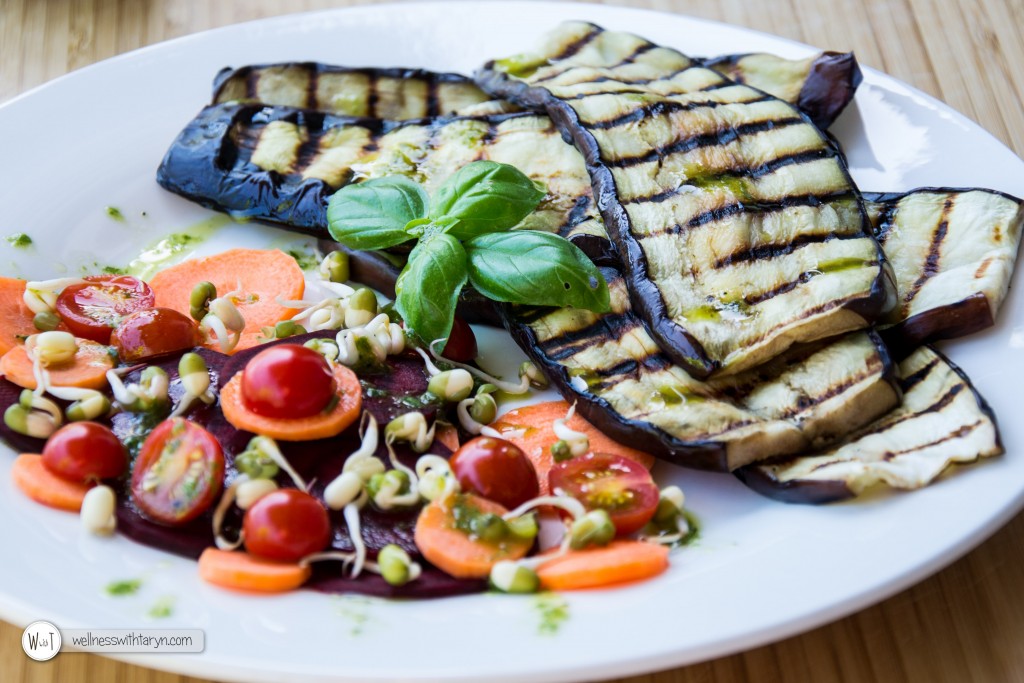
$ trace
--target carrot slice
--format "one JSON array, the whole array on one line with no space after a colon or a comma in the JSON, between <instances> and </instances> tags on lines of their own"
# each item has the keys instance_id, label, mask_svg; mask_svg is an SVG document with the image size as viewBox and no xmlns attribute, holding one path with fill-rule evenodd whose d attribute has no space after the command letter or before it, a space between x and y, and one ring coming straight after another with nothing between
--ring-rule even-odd
<instances>
[{"instance_id":1,"label":"carrot slice","mask_svg":"<svg viewBox=\"0 0 1024 683\"><path fill-rule=\"evenodd\" d=\"M88 340L77 338L78 349L74 358L65 363L51 365L47 367L52 385L96 389L104 389L107 385L106 372L114 367L114 356L111 352L111 347ZM37 385L33 371L33 364L23 346L15 346L0 357L0 375L17 385L29 389L35 389Z\"/></svg>"},{"instance_id":2,"label":"carrot slice","mask_svg":"<svg viewBox=\"0 0 1024 683\"><path fill-rule=\"evenodd\" d=\"M576 551L554 558L538 567L537 572L542 588L548 590L573 590L603 587L651 578L663 572L668 566L669 548L645 541L617 540L607 546Z\"/></svg>"},{"instance_id":3,"label":"carrot slice","mask_svg":"<svg viewBox=\"0 0 1024 683\"><path fill-rule=\"evenodd\" d=\"M439 500L431 503L422 510L417 520L414 537L416 545L426 559L441 570L456 578L487 578L494 564L502 560L515 560L524 557L532 545L532 539L507 538L499 542L487 542L473 537L456 527L455 506L463 505L483 513L503 514L508 511L499 504L471 494L459 494L446 500Z\"/></svg>"},{"instance_id":4,"label":"carrot slice","mask_svg":"<svg viewBox=\"0 0 1024 683\"><path fill-rule=\"evenodd\" d=\"M335 391L338 401L331 410L307 417L295 418L273 418L257 414L247 407L242 396L241 384L244 370L235 374L222 389L220 395L221 408L227 421L236 428L283 441L307 441L332 437L340 433L359 418L362 402L362 390L358 377L348 368L339 364L333 368L336 385Z\"/></svg>"},{"instance_id":5,"label":"carrot slice","mask_svg":"<svg viewBox=\"0 0 1024 683\"><path fill-rule=\"evenodd\" d=\"M446 446L450 450L454 453L460 446L460 441L458 431L453 425L443 424L438 424L435 433L435 440Z\"/></svg>"},{"instance_id":6,"label":"carrot slice","mask_svg":"<svg viewBox=\"0 0 1024 683\"><path fill-rule=\"evenodd\" d=\"M531 459L538 476L541 495L549 493L548 473L554 463L550 447L559 440L553 429L554 420L564 418L570 406L566 401L552 401L518 408L501 415L490 426L500 432L504 438L516 444ZM622 445L604 434L596 427L576 413L567 423L571 429L587 434L591 452L601 452L617 454L633 460L650 469L655 461L654 457L644 452Z\"/></svg>"},{"instance_id":7,"label":"carrot slice","mask_svg":"<svg viewBox=\"0 0 1024 683\"><path fill-rule=\"evenodd\" d=\"M34 501L54 508L76 512L80 511L85 495L92 485L69 481L59 477L45 467L41 456L36 454L20 454L12 464L11 477L17 488Z\"/></svg>"},{"instance_id":8,"label":"carrot slice","mask_svg":"<svg viewBox=\"0 0 1024 683\"><path fill-rule=\"evenodd\" d=\"M240 289L242 294L234 301L246 322L236 351L257 345L262 334L261 329L288 318L296 312L277 303L277 298L288 300L301 299L304 291L304 275L294 258L279 250L233 249L208 257L188 260L159 272L148 282L155 294L157 307L168 307L190 316L190 295L195 285L204 281L213 282L220 296Z\"/></svg>"},{"instance_id":9,"label":"carrot slice","mask_svg":"<svg viewBox=\"0 0 1024 683\"><path fill-rule=\"evenodd\" d=\"M198 561L200 577L207 582L221 587L244 591L269 593L284 592L298 588L308 579L311 573L310 567L292 563L274 561L258 558L241 551L225 551L211 547L204 550Z\"/></svg>"},{"instance_id":10,"label":"carrot slice","mask_svg":"<svg viewBox=\"0 0 1024 683\"><path fill-rule=\"evenodd\" d=\"M23 301L26 281L12 278L0 277L0 332L0 355L4 354L12 348L18 345L24 337L38 332L33 323L33 313ZM65 329L62 325L59 329Z\"/></svg>"}]
</instances>

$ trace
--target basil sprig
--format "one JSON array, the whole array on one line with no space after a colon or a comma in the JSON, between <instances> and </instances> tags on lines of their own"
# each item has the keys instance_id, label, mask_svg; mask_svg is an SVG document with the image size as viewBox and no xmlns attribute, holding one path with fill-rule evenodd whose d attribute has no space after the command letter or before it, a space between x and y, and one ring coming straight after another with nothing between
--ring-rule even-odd
<instances>
[{"instance_id":1,"label":"basil sprig","mask_svg":"<svg viewBox=\"0 0 1024 683\"><path fill-rule=\"evenodd\" d=\"M605 281L594 264L576 247L558 235L528 230L509 231L532 212L546 194L514 166L479 160L463 167L439 186L431 199L419 185L405 176L390 176L343 187L330 198L327 215L330 234L338 242L352 249L383 249L418 239L397 281L395 306L409 330L426 342L447 338L452 328L459 292L467 282L493 301L540 306L571 306L603 313L609 309L609 294Z\"/></svg>"}]
</instances>

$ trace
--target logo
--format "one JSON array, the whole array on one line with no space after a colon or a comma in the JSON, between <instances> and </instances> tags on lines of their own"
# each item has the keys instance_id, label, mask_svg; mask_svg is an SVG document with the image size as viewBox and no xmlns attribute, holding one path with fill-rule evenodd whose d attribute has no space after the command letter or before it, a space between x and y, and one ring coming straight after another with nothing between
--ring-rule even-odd
<instances>
[{"instance_id":1,"label":"logo","mask_svg":"<svg viewBox=\"0 0 1024 683\"><path fill-rule=\"evenodd\" d=\"M37 661L46 661L53 658L59 652L61 645L61 634L57 627L48 621L36 621L27 626L23 633L22 640L22 647L27 656Z\"/></svg>"}]
</instances>

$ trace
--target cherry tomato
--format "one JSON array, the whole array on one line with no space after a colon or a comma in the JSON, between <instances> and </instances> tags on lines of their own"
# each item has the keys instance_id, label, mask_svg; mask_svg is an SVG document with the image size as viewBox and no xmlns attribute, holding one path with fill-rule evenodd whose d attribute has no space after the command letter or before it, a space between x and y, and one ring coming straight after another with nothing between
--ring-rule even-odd
<instances>
[{"instance_id":1,"label":"cherry tomato","mask_svg":"<svg viewBox=\"0 0 1024 683\"><path fill-rule=\"evenodd\" d=\"M539 486L536 472L531 462L524 452L514 444L503 439L487 437L477 437L465 443L452 456L449 461L452 470L463 489L512 509L539 495Z\"/></svg>"},{"instance_id":2,"label":"cherry tomato","mask_svg":"<svg viewBox=\"0 0 1024 683\"><path fill-rule=\"evenodd\" d=\"M121 322L122 318L136 311L152 308L155 304L155 295L146 283L134 277L125 275L100 275L84 277L85 282L71 285L63 289L57 298L56 311L69 329L74 335L104 344L109 343L112 330Z\"/></svg>"},{"instance_id":3,"label":"cherry tomato","mask_svg":"<svg viewBox=\"0 0 1024 683\"><path fill-rule=\"evenodd\" d=\"M294 562L308 555L322 550L329 544L332 534L330 522L326 508L310 494L297 489L280 489L262 497L246 511L243 522L243 532L246 550L253 555L269 559Z\"/></svg>"},{"instance_id":4,"label":"cherry tomato","mask_svg":"<svg viewBox=\"0 0 1024 683\"><path fill-rule=\"evenodd\" d=\"M477 341L471 326L456 315L450 335L441 355L446 358L458 362L468 362L476 358L478 351Z\"/></svg>"},{"instance_id":5,"label":"cherry tomato","mask_svg":"<svg viewBox=\"0 0 1024 683\"><path fill-rule=\"evenodd\" d=\"M603 453L592 453L554 464L549 473L550 489L554 495L568 495L580 501L589 510L603 508L609 513L618 535L626 535L639 530L654 516L659 500L659 491L650 474L643 466L634 461L621 456Z\"/></svg>"},{"instance_id":6,"label":"cherry tomato","mask_svg":"<svg viewBox=\"0 0 1024 683\"><path fill-rule=\"evenodd\" d=\"M197 324L190 318L173 309L165 308L154 308L135 312L124 317L111 336L110 343L115 346L121 360L130 362L193 348L202 342L202 337Z\"/></svg>"},{"instance_id":7,"label":"cherry tomato","mask_svg":"<svg viewBox=\"0 0 1024 683\"><path fill-rule=\"evenodd\" d=\"M161 422L145 440L134 464L131 480L132 500L144 515L153 521L170 526L181 525L203 514L219 496L223 486L225 463L221 445L207 430L195 423L176 417Z\"/></svg>"},{"instance_id":8,"label":"cherry tomato","mask_svg":"<svg viewBox=\"0 0 1024 683\"><path fill-rule=\"evenodd\" d=\"M246 364L242 377L241 390L243 400L247 408L262 416L283 419L307 417L318 413L326 407L335 394L335 383L333 374L324 356L312 349L296 344L279 344L261 351Z\"/></svg>"},{"instance_id":9,"label":"cherry tomato","mask_svg":"<svg viewBox=\"0 0 1024 683\"><path fill-rule=\"evenodd\" d=\"M66 480L87 483L99 480L119 477L126 471L128 463L127 454L122 444L108 427L94 422L73 422L62 427L49 437L44 447L42 455L42 464L52 473Z\"/></svg>"}]
</instances>

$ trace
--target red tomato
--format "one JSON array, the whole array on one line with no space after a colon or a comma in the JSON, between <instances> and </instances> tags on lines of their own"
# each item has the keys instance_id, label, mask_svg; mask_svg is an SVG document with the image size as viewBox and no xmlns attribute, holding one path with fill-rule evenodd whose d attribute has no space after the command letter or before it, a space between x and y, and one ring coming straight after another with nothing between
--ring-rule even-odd
<instances>
[{"instance_id":1,"label":"red tomato","mask_svg":"<svg viewBox=\"0 0 1024 683\"><path fill-rule=\"evenodd\" d=\"M604 453L592 453L555 464L549 472L550 489L554 495L567 495L580 501L589 510L603 508L609 513L618 535L627 535L641 529L653 516L658 504L660 493L649 472L640 464L621 456Z\"/></svg>"},{"instance_id":2,"label":"red tomato","mask_svg":"<svg viewBox=\"0 0 1024 683\"><path fill-rule=\"evenodd\" d=\"M326 508L313 496L297 489L280 489L263 496L246 511L243 522L243 532L246 550L253 555L269 559L293 562L313 553L323 550L330 542L332 534L330 522Z\"/></svg>"},{"instance_id":3,"label":"red tomato","mask_svg":"<svg viewBox=\"0 0 1024 683\"><path fill-rule=\"evenodd\" d=\"M453 327L441 355L446 358L458 362L468 362L476 358L478 351L477 341L471 326L457 315L454 319Z\"/></svg>"},{"instance_id":4,"label":"red tomato","mask_svg":"<svg viewBox=\"0 0 1024 683\"><path fill-rule=\"evenodd\" d=\"M460 485L463 489L500 504L510 510L539 495L539 486L536 472L531 462L524 452L514 444L503 439L487 437L477 437L462 445L451 457L449 463Z\"/></svg>"},{"instance_id":5,"label":"red tomato","mask_svg":"<svg viewBox=\"0 0 1024 683\"><path fill-rule=\"evenodd\" d=\"M155 295L146 283L134 277L125 275L100 275L85 277L86 282L71 285L63 289L57 298L56 310L70 331L76 336L105 344L110 342L111 331L121 322L122 318L136 311L152 308L155 304Z\"/></svg>"},{"instance_id":6,"label":"red tomato","mask_svg":"<svg viewBox=\"0 0 1024 683\"><path fill-rule=\"evenodd\" d=\"M42 464L54 474L66 480L85 483L122 476L127 468L128 462L126 452L122 444L108 427L94 422L73 422L62 427L49 437L44 447L42 455Z\"/></svg>"},{"instance_id":7,"label":"red tomato","mask_svg":"<svg viewBox=\"0 0 1024 683\"><path fill-rule=\"evenodd\" d=\"M131 481L132 500L145 516L156 522L171 526L184 524L205 512L219 496L223 486L225 463L221 445L205 428L181 418L171 418L159 424L147 437L134 464Z\"/></svg>"},{"instance_id":8,"label":"red tomato","mask_svg":"<svg viewBox=\"0 0 1024 683\"><path fill-rule=\"evenodd\" d=\"M335 381L331 369L323 355L309 348L296 344L279 344L261 351L246 364L242 377L241 394L246 407L258 414L266 417L287 419L307 417L318 413L324 409L335 395Z\"/></svg>"},{"instance_id":9,"label":"red tomato","mask_svg":"<svg viewBox=\"0 0 1024 683\"><path fill-rule=\"evenodd\" d=\"M148 310L137 311L124 317L111 336L110 341L116 348L121 360L131 362L193 348L202 342L202 336L196 323L190 318L172 309L166 308L153 308Z\"/></svg>"}]
</instances>

